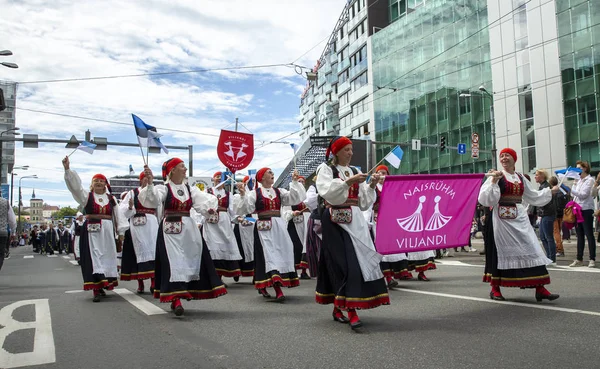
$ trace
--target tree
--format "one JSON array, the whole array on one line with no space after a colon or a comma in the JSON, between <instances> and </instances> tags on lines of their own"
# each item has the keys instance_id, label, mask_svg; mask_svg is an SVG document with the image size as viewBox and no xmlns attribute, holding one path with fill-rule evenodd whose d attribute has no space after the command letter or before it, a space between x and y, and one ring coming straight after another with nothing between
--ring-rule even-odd
<instances>
[{"instance_id":1,"label":"tree","mask_svg":"<svg viewBox=\"0 0 600 369\"><path fill-rule=\"evenodd\" d=\"M63 207L53 215L54 220L55 219L60 220L67 216L75 216L78 210L76 208L72 208L69 206L65 206L67 207Z\"/></svg>"},{"instance_id":2,"label":"tree","mask_svg":"<svg viewBox=\"0 0 600 369\"><path fill-rule=\"evenodd\" d=\"M31 214L27 211L23 211L25 210L21 209L21 213L22 217L24 215L29 215ZM13 206L13 210L16 216L18 213L18 208L17 206Z\"/></svg>"}]
</instances>

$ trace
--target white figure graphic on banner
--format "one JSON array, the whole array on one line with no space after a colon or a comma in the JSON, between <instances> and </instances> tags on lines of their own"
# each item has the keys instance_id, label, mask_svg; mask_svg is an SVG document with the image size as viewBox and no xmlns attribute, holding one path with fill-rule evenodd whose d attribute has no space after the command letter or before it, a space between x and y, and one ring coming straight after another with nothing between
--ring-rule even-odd
<instances>
[{"instance_id":1,"label":"white figure graphic on banner","mask_svg":"<svg viewBox=\"0 0 600 369\"><path fill-rule=\"evenodd\" d=\"M452 218L452 216L446 216L441 214L439 210L439 203L441 199L441 196L436 196L434 199L435 204L434 213L429 220L425 228L425 230L429 231L433 231L438 230L444 227Z\"/></svg>"},{"instance_id":2,"label":"white figure graphic on banner","mask_svg":"<svg viewBox=\"0 0 600 369\"><path fill-rule=\"evenodd\" d=\"M423 229L423 220L421 212L423 208L423 204L426 200L426 196L421 196L419 199L419 204L415 212L411 215L407 217L403 218L397 219L399 226L404 230L408 232L421 232Z\"/></svg>"}]
</instances>

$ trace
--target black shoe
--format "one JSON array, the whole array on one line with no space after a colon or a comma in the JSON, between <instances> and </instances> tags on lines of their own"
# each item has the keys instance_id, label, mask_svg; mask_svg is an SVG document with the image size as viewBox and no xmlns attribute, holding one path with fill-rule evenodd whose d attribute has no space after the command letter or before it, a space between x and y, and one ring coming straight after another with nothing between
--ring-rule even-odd
<instances>
[{"instance_id":1,"label":"black shoe","mask_svg":"<svg viewBox=\"0 0 600 369\"><path fill-rule=\"evenodd\" d=\"M537 293L536 293L535 297L538 302L540 302L545 299L551 301L558 299L560 296L557 294L544 295Z\"/></svg>"},{"instance_id":2,"label":"black shoe","mask_svg":"<svg viewBox=\"0 0 600 369\"><path fill-rule=\"evenodd\" d=\"M398 282L394 279L392 279L388 284L388 288L393 288L398 286Z\"/></svg>"},{"instance_id":3,"label":"black shoe","mask_svg":"<svg viewBox=\"0 0 600 369\"><path fill-rule=\"evenodd\" d=\"M285 295L282 295L277 297L272 301L281 303L285 302L286 298Z\"/></svg>"},{"instance_id":4,"label":"black shoe","mask_svg":"<svg viewBox=\"0 0 600 369\"><path fill-rule=\"evenodd\" d=\"M490 292L490 297L492 300L501 301L505 301L505 299L502 295L498 296L494 295L494 293L492 292Z\"/></svg>"},{"instance_id":5,"label":"black shoe","mask_svg":"<svg viewBox=\"0 0 600 369\"><path fill-rule=\"evenodd\" d=\"M302 274L301 272L300 279L305 280L309 280L311 279L309 275L305 272L303 272Z\"/></svg>"},{"instance_id":6,"label":"black shoe","mask_svg":"<svg viewBox=\"0 0 600 369\"><path fill-rule=\"evenodd\" d=\"M336 316L335 313L332 313L332 316L334 321L339 322L345 324L349 323L350 321L347 317L342 314L340 317Z\"/></svg>"},{"instance_id":7,"label":"black shoe","mask_svg":"<svg viewBox=\"0 0 600 369\"><path fill-rule=\"evenodd\" d=\"M233 279L235 282L239 282L240 277L238 276L234 276Z\"/></svg>"},{"instance_id":8,"label":"black shoe","mask_svg":"<svg viewBox=\"0 0 600 369\"><path fill-rule=\"evenodd\" d=\"M102 301L100 299L100 295L95 295L93 298L93 302L98 302Z\"/></svg>"},{"instance_id":9,"label":"black shoe","mask_svg":"<svg viewBox=\"0 0 600 369\"><path fill-rule=\"evenodd\" d=\"M150 287L150 292L153 296L154 292L154 288L152 287Z\"/></svg>"},{"instance_id":10,"label":"black shoe","mask_svg":"<svg viewBox=\"0 0 600 369\"><path fill-rule=\"evenodd\" d=\"M360 327L361 329L363 325L361 320L359 320L353 323L350 323L350 326L353 331L361 332L360 331Z\"/></svg>"},{"instance_id":11,"label":"black shoe","mask_svg":"<svg viewBox=\"0 0 600 369\"><path fill-rule=\"evenodd\" d=\"M174 312L175 316L182 316L184 313L184 308L180 305L178 305L178 306L174 308Z\"/></svg>"},{"instance_id":12,"label":"black shoe","mask_svg":"<svg viewBox=\"0 0 600 369\"><path fill-rule=\"evenodd\" d=\"M105 291L102 289L100 289L98 293L99 295L100 296L105 297L106 295Z\"/></svg>"},{"instance_id":13,"label":"black shoe","mask_svg":"<svg viewBox=\"0 0 600 369\"><path fill-rule=\"evenodd\" d=\"M267 292L266 288L262 288L264 289L258 289L258 294L263 296L265 298L271 298L271 295Z\"/></svg>"}]
</instances>

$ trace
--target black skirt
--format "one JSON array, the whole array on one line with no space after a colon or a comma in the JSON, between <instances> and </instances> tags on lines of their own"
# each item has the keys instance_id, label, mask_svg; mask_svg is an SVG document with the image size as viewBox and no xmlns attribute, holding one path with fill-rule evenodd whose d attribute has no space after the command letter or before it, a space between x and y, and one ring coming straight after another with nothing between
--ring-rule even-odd
<instances>
[{"instance_id":1,"label":"black skirt","mask_svg":"<svg viewBox=\"0 0 600 369\"><path fill-rule=\"evenodd\" d=\"M311 217L308 221L308 232L306 249L307 251L307 259L309 267L310 275L312 277L317 277L318 273L318 260L320 253L321 244L321 240L317 234L313 229L315 220Z\"/></svg>"},{"instance_id":2,"label":"black skirt","mask_svg":"<svg viewBox=\"0 0 600 369\"><path fill-rule=\"evenodd\" d=\"M339 226L330 220L329 209L326 209L322 217L323 241L321 245L315 299L318 304L331 304L340 309L368 309L377 307L381 305L389 305L390 302L386 284L383 278L368 282L364 281L354 247L350 235Z\"/></svg>"},{"instance_id":3,"label":"black skirt","mask_svg":"<svg viewBox=\"0 0 600 369\"><path fill-rule=\"evenodd\" d=\"M120 279L124 281L135 280L142 280L154 278L155 274L155 262L153 261L138 263L132 241L131 232L127 229L123 244L121 264L121 270Z\"/></svg>"},{"instance_id":4,"label":"black skirt","mask_svg":"<svg viewBox=\"0 0 600 369\"><path fill-rule=\"evenodd\" d=\"M228 293L215 269L209 251L204 242L201 255L201 266L199 274L199 280L187 282L170 282L170 267L168 255L166 250L163 232L163 223L161 222L159 226L155 265L155 284L154 297L159 298L161 303L172 302L176 298L190 300L217 298Z\"/></svg>"},{"instance_id":5,"label":"black skirt","mask_svg":"<svg viewBox=\"0 0 600 369\"><path fill-rule=\"evenodd\" d=\"M289 221L287 229L291 239L294 246L294 261L296 269L300 269L304 270L308 268L308 261L306 253L302 252L304 247L300 237L304 237L304 235L298 235L296 228L293 221Z\"/></svg>"},{"instance_id":6,"label":"black skirt","mask_svg":"<svg viewBox=\"0 0 600 369\"><path fill-rule=\"evenodd\" d=\"M276 270L266 272L266 264L262 245L259 236L256 226L254 229L254 261L255 265L253 282L256 289L261 289L278 285L285 287L291 288L299 286L300 282L296 272L282 273Z\"/></svg>"},{"instance_id":7,"label":"black skirt","mask_svg":"<svg viewBox=\"0 0 600 369\"><path fill-rule=\"evenodd\" d=\"M239 251L242 257L242 258L239 262L240 267L242 276L254 276L254 261L245 262L245 255L242 243L240 231L240 225L235 223L234 229L234 233L238 246Z\"/></svg>"},{"instance_id":8,"label":"black skirt","mask_svg":"<svg viewBox=\"0 0 600 369\"><path fill-rule=\"evenodd\" d=\"M550 283L550 276L545 265L528 268L502 270L498 269L498 258L497 247L495 243L492 218L492 212L486 209L486 220L483 231L485 252L485 267L484 271L483 282L488 283L493 286L509 287L532 288L545 285Z\"/></svg>"},{"instance_id":9,"label":"black skirt","mask_svg":"<svg viewBox=\"0 0 600 369\"><path fill-rule=\"evenodd\" d=\"M393 278L402 280L411 279L412 276L409 270L409 260L401 260L394 262L386 262L382 261L380 264L383 273L386 278Z\"/></svg>"},{"instance_id":10,"label":"black skirt","mask_svg":"<svg viewBox=\"0 0 600 369\"><path fill-rule=\"evenodd\" d=\"M83 290L91 290L106 289L111 290L119 284L117 278L108 278L103 274L94 274L87 228L87 220L81 228L80 243L80 264L84 283Z\"/></svg>"}]
</instances>

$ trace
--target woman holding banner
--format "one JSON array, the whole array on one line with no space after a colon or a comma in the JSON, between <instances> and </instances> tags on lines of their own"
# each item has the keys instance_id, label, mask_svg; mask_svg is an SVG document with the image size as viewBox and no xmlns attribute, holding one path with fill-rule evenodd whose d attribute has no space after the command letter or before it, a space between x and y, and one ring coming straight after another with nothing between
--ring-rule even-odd
<instances>
[{"instance_id":1,"label":"woman holding banner","mask_svg":"<svg viewBox=\"0 0 600 369\"><path fill-rule=\"evenodd\" d=\"M65 172L64 176L67 187L75 200L83 207L86 218L81 230L80 239L80 262L84 281L83 290L93 290L93 302L99 302L101 296L105 295L104 289L111 290L118 285L117 256L117 246L120 247L124 237L124 233L127 228L127 222L120 213L116 200L110 193L110 187L105 176L99 173L93 176L89 191L83 188L80 177L75 171L70 170L70 163L67 155L62 161ZM118 242L115 241L118 233Z\"/></svg>"},{"instance_id":2,"label":"woman holding banner","mask_svg":"<svg viewBox=\"0 0 600 369\"><path fill-rule=\"evenodd\" d=\"M380 265L389 289L398 286L398 282L394 278L402 280L411 279L412 276L408 269L409 265L406 253L399 253L401 254L384 255ZM372 238L375 244L377 244L376 237L377 220L383 184L385 180L385 176L389 175L389 170L387 166L383 165L376 166L375 173L380 174L380 180L375 188L377 196L377 198L371 209L365 213L365 215L369 224Z\"/></svg>"},{"instance_id":3,"label":"woman holding banner","mask_svg":"<svg viewBox=\"0 0 600 369\"><path fill-rule=\"evenodd\" d=\"M550 283L550 279L546 266L552 262L545 254L529 221L523 202L536 206L543 206L552 200L552 194L558 192L558 187L548 188L539 191L534 189L522 174L515 172L516 152L508 147L500 151L499 160L502 166L502 171L490 170L488 179L481 187L478 200L484 206L492 208L491 223L487 216L485 240L486 262L483 281L491 284L490 298L494 300L505 300L499 287L535 288L535 297L537 301L558 299L559 295L551 293L543 286Z\"/></svg>"},{"instance_id":4,"label":"woman holding banner","mask_svg":"<svg viewBox=\"0 0 600 369\"><path fill-rule=\"evenodd\" d=\"M119 205L123 214L129 221L129 232L126 232L121 263L121 281L137 280L138 284L137 293L141 294L145 291L144 280L150 279L150 293L154 294L155 280L155 259L156 243L158 231L157 208L147 208L142 205L139 198L140 191L148 185L148 180L144 171L139 174L140 187L127 192L124 198Z\"/></svg>"},{"instance_id":5,"label":"woman holding banner","mask_svg":"<svg viewBox=\"0 0 600 369\"><path fill-rule=\"evenodd\" d=\"M189 214L192 208L206 217L215 213L218 207L218 201L215 196L202 192L195 186L190 186L185 182L187 168L180 158L172 158L163 163L162 174L165 185L153 186L153 173L146 165L144 172L149 184L140 191L139 198L142 205L147 208L155 208L162 206L165 215L159 225L156 247L155 274L156 274L154 296L164 303L170 302L176 316L181 316L184 311L180 300L210 299L225 295L227 291L215 270L208 248L204 247L202 237L196 223Z\"/></svg>"},{"instance_id":6,"label":"woman holding banner","mask_svg":"<svg viewBox=\"0 0 600 369\"><path fill-rule=\"evenodd\" d=\"M234 209L236 214L257 213L258 217L254 231L254 260L255 264L254 277L254 286L263 297L270 298L267 287L273 287L276 293L275 302L282 302L286 299L280 287L298 287L299 280L295 270L293 244L287 231L287 224L281 217L281 207L300 203L306 198L305 188L298 182L298 171L293 172L289 190L273 188L274 175L270 168L261 168L256 175L256 181L262 185L247 193L245 185L241 183L237 185L240 196L235 198Z\"/></svg>"},{"instance_id":7,"label":"woman holding banner","mask_svg":"<svg viewBox=\"0 0 600 369\"><path fill-rule=\"evenodd\" d=\"M215 213L206 217L202 229L202 233L207 246L209 250L218 275L222 277L231 277L237 281L241 275L241 271L239 263L242 258L239 251L232 225L232 219L236 218L233 208L233 203L231 193L224 189L224 182L221 172L216 172L213 176L213 187L207 189L208 193L217 197L218 201L218 211Z\"/></svg>"},{"instance_id":8,"label":"woman holding banner","mask_svg":"<svg viewBox=\"0 0 600 369\"><path fill-rule=\"evenodd\" d=\"M362 212L368 210L377 198L375 188L380 178L379 174L372 174L370 181L366 183L367 175L359 172L355 167L349 166L353 154L351 141L346 136L332 138L326 153L326 158L333 154L333 164L323 163L317 170L317 179L316 186L319 194L325 201L325 208L322 213L321 220L323 236L319 265L316 292L316 302L320 304L335 304L332 314L335 322L349 323L353 331L363 326L356 312L357 309L368 309L389 304L389 296L380 266L381 256L376 251L368 230L368 225ZM341 311L348 310L348 319Z\"/></svg>"}]
</instances>

